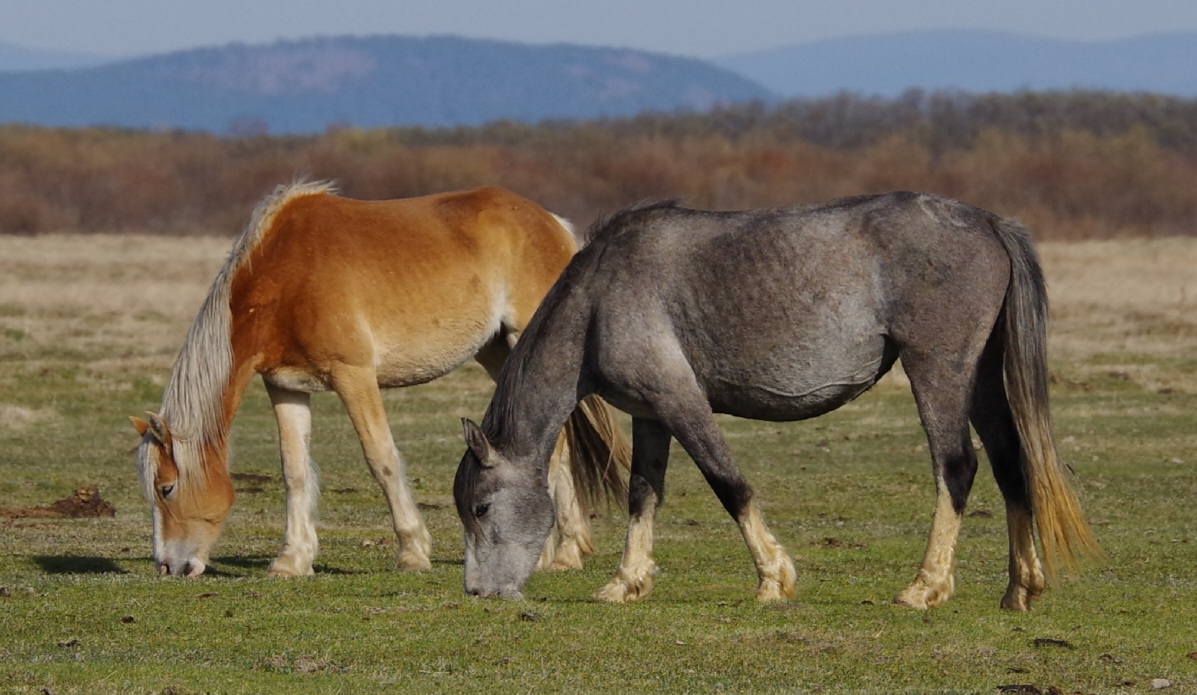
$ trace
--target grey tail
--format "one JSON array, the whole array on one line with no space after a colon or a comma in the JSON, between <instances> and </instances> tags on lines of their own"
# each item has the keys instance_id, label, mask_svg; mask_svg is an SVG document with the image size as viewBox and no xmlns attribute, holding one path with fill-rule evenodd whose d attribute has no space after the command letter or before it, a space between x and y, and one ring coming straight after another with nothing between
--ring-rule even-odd
<instances>
[{"instance_id":1,"label":"grey tail","mask_svg":"<svg viewBox=\"0 0 1197 695\"><path fill-rule=\"evenodd\" d=\"M1054 442L1053 429L1048 403L1047 332L1048 305L1045 281L1028 230L1017 222L998 218L993 226L1010 259L1013 271L1004 306L1004 383L1017 431L1021 441L1023 474L1029 489L1033 515L1043 552L1044 571L1050 581L1058 577L1058 561L1069 571L1078 571L1083 557L1099 560L1103 553L1083 514L1078 500L1067 479L1068 470L1060 459Z\"/></svg>"}]
</instances>

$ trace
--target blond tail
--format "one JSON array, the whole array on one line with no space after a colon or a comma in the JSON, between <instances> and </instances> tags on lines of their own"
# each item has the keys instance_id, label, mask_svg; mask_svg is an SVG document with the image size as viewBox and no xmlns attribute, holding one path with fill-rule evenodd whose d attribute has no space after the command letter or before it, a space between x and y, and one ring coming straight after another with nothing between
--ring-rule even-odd
<instances>
[{"instance_id":1,"label":"blond tail","mask_svg":"<svg viewBox=\"0 0 1197 695\"><path fill-rule=\"evenodd\" d=\"M584 506L587 513L597 508L609 495L622 505L627 501L627 485L623 473L630 469L631 447L626 435L616 422L613 408L599 397L591 395L583 399L570 415L564 430L570 456L570 464L579 500Z\"/></svg>"},{"instance_id":2,"label":"blond tail","mask_svg":"<svg viewBox=\"0 0 1197 695\"><path fill-rule=\"evenodd\" d=\"M1058 560L1067 571L1078 571L1083 557L1099 560L1103 553L1083 514L1078 500L1067 479L1068 471L1058 456L1048 404L1048 383L1046 343L1047 297L1044 279L1027 230L1013 221L1001 220L995 223L995 229L1011 260L1012 278L1006 297L1004 334L1005 386L1023 451L1022 464L1043 554L1044 571L1050 582L1058 577Z\"/></svg>"}]
</instances>

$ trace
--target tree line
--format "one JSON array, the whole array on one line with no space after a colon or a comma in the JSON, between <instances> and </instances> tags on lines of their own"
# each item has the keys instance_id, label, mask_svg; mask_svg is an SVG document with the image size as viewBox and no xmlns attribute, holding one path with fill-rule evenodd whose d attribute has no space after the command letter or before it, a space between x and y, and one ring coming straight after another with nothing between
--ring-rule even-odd
<instances>
[{"instance_id":1,"label":"tree line","mask_svg":"<svg viewBox=\"0 0 1197 695\"><path fill-rule=\"evenodd\" d=\"M489 184L503 185L582 225L627 204L653 198L678 198L695 207L726 209L791 204L900 189L940 193L1022 220L1043 240L1195 234L1197 200L1197 101L1156 95L1075 91L984 95L913 90L893 99L844 94L826 98L727 106L700 113L648 113L631 118L581 122L498 122L478 127L441 129L399 128L362 130L337 126L311 136L218 136L201 132L42 128L22 125L0 125L0 234L75 232L232 235L244 225L257 201L278 185L300 178L336 180L343 195L361 198L398 198Z\"/></svg>"}]
</instances>

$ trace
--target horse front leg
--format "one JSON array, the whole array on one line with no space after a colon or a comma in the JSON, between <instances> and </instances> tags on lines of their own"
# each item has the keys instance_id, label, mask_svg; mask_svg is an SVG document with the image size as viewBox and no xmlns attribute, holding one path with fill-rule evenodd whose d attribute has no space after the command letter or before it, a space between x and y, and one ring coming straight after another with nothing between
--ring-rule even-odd
<instances>
[{"instance_id":1,"label":"horse front leg","mask_svg":"<svg viewBox=\"0 0 1197 695\"><path fill-rule=\"evenodd\" d=\"M752 556L759 580L756 599L764 602L781 601L793 598L795 594L796 572L792 559L783 547L769 531L762 518L757 503L753 499L746 506L736 520Z\"/></svg>"},{"instance_id":2,"label":"horse front leg","mask_svg":"<svg viewBox=\"0 0 1197 695\"><path fill-rule=\"evenodd\" d=\"M792 559L784 548L767 528L753 497L754 493L735 465L708 406L702 411L689 413L677 419L678 426L675 433L728 513L735 519L752 557L758 576L757 600L764 602L788 600L795 595L796 573ZM706 406L706 400L695 400L690 403Z\"/></svg>"},{"instance_id":3,"label":"horse front leg","mask_svg":"<svg viewBox=\"0 0 1197 695\"><path fill-rule=\"evenodd\" d=\"M653 526L657 509L664 497L664 477L667 466L671 439L670 431L660 422L633 417L632 427L633 437L632 464L628 487L629 509L629 522L623 555L615 576L610 582L595 593L594 599L616 603L624 603L647 597L652 591L657 567L652 557L653 543Z\"/></svg>"},{"instance_id":4,"label":"horse front leg","mask_svg":"<svg viewBox=\"0 0 1197 695\"><path fill-rule=\"evenodd\" d=\"M318 480L314 464L310 457L311 416L310 409L310 394L281 388L266 381L266 389L272 404L278 426L281 461L286 497L286 504L283 549L269 567L268 575L281 577L313 575L313 563L318 551L318 540L316 530L316 512L318 496Z\"/></svg>"},{"instance_id":5,"label":"horse front leg","mask_svg":"<svg viewBox=\"0 0 1197 695\"><path fill-rule=\"evenodd\" d=\"M397 568L403 570L430 570L431 537L419 512L407 481L405 462L396 447L386 417L385 409L374 370L365 368L342 366L333 370L332 379L334 388L342 400L360 440L368 466L387 499L397 540Z\"/></svg>"}]
</instances>

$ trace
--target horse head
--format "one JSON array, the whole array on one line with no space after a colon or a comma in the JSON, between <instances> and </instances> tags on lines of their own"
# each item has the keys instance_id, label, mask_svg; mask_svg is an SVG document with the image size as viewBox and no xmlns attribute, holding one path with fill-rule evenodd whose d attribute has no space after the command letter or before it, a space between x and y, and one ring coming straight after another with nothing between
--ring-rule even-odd
<instances>
[{"instance_id":1,"label":"horse head","mask_svg":"<svg viewBox=\"0 0 1197 695\"><path fill-rule=\"evenodd\" d=\"M234 497L232 482L224 465L213 465L214 448L193 442L188 438L175 437L166 421L159 414L147 413L147 419L130 418L142 438L137 455L137 467L144 494L152 506L154 555L160 575L199 576L206 567L211 549L218 538Z\"/></svg>"},{"instance_id":2,"label":"horse head","mask_svg":"<svg viewBox=\"0 0 1197 695\"><path fill-rule=\"evenodd\" d=\"M553 503L549 493L546 471L542 467L515 462L496 449L478 425L467 419L462 419L467 449L459 465L454 482L454 496L458 512L465 528L465 592L471 595L521 599L523 586L534 570L553 523Z\"/></svg>"}]
</instances>

